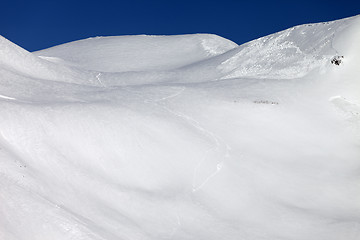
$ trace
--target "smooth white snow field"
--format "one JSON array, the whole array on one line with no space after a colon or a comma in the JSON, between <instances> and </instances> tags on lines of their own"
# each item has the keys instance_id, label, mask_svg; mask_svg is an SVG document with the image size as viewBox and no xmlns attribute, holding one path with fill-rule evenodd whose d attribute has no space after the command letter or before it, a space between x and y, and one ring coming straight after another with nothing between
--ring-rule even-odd
<instances>
[{"instance_id":1,"label":"smooth white snow field","mask_svg":"<svg viewBox=\"0 0 360 240\"><path fill-rule=\"evenodd\" d=\"M205 34L170 36L137 36L97 37L69 43L31 53L0 36L0 240L228 240L360 240L360 16L330 22L301 25L240 45L215 35Z\"/></svg>"}]
</instances>

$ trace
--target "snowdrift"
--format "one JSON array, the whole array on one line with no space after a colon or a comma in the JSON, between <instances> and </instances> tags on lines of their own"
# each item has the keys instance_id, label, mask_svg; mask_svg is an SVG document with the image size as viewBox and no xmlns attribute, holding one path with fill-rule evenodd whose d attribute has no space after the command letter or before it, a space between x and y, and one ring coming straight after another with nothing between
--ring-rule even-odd
<instances>
[{"instance_id":1,"label":"snowdrift","mask_svg":"<svg viewBox=\"0 0 360 240\"><path fill-rule=\"evenodd\" d=\"M236 47L237 44L215 35L201 34L195 35L163 36L149 36L145 35L133 36L109 37L97 37L65 44L48 49L36 52L35 54L41 56L53 58L55 56L73 65L89 70L89 69L98 71L109 72L139 71L160 70L167 70L190 64L225 52Z\"/></svg>"},{"instance_id":2,"label":"snowdrift","mask_svg":"<svg viewBox=\"0 0 360 240\"><path fill-rule=\"evenodd\" d=\"M221 37L205 34L170 36L138 36L100 37L82 40L31 53L0 36L0 239L12 240L27 239L107 239L219 239L356 240L360 238L360 174L360 78L360 16L337 21L297 26L250 42L240 46Z\"/></svg>"}]
</instances>

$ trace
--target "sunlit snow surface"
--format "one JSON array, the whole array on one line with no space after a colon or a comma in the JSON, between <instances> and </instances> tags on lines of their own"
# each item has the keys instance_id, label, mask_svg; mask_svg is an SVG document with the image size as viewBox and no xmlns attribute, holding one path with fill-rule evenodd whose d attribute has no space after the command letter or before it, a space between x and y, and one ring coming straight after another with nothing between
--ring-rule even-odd
<instances>
[{"instance_id":1,"label":"sunlit snow surface","mask_svg":"<svg viewBox=\"0 0 360 240\"><path fill-rule=\"evenodd\" d=\"M214 35L96 37L30 53L0 36L0 240L129 239L260 240L360 240L360 16L333 22L301 25L239 46L230 41ZM331 60L338 55L341 65L331 64Z\"/></svg>"}]
</instances>

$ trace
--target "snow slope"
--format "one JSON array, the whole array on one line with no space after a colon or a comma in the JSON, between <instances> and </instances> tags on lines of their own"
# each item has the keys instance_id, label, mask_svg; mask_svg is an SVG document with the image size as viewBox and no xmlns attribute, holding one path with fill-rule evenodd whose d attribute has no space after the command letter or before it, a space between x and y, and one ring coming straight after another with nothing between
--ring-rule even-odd
<instances>
[{"instance_id":1,"label":"snow slope","mask_svg":"<svg viewBox=\"0 0 360 240\"><path fill-rule=\"evenodd\" d=\"M298 26L240 45L214 35L145 36L101 37L78 41L31 53L0 36L0 239L9 240L34 239L90 239L159 239L334 240L342 239L355 240L360 239L360 78L360 16L330 22ZM334 57L341 60L340 65L331 64Z\"/></svg>"},{"instance_id":2,"label":"snow slope","mask_svg":"<svg viewBox=\"0 0 360 240\"><path fill-rule=\"evenodd\" d=\"M43 50L36 53L38 55L51 58L55 56L64 60L68 63L82 68L106 72L142 71L157 70L166 70L193 63L225 52L237 46L235 43L215 35L203 34L195 35L163 36L148 36L144 35L134 36L108 37L96 37L65 44L48 49Z\"/></svg>"}]
</instances>

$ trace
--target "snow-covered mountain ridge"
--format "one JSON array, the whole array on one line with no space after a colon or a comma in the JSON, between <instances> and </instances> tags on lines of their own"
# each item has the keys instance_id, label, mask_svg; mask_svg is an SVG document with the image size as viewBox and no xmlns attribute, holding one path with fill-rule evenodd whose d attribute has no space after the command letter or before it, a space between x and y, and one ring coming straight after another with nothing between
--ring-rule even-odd
<instances>
[{"instance_id":1,"label":"snow-covered mountain ridge","mask_svg":"<svg viewBox=\"0 0 360 240\"><path fill-rule=\"evenodd\" d=\"M0 240L35 239L221 239L356 240L360 238L360 176L358 170L360 166L360 16L336 21L298 26L240 45L215 35L205 34L170 36L130 36L90 38L31 53L0 36Z\"/></svg>"}]
</instances>

